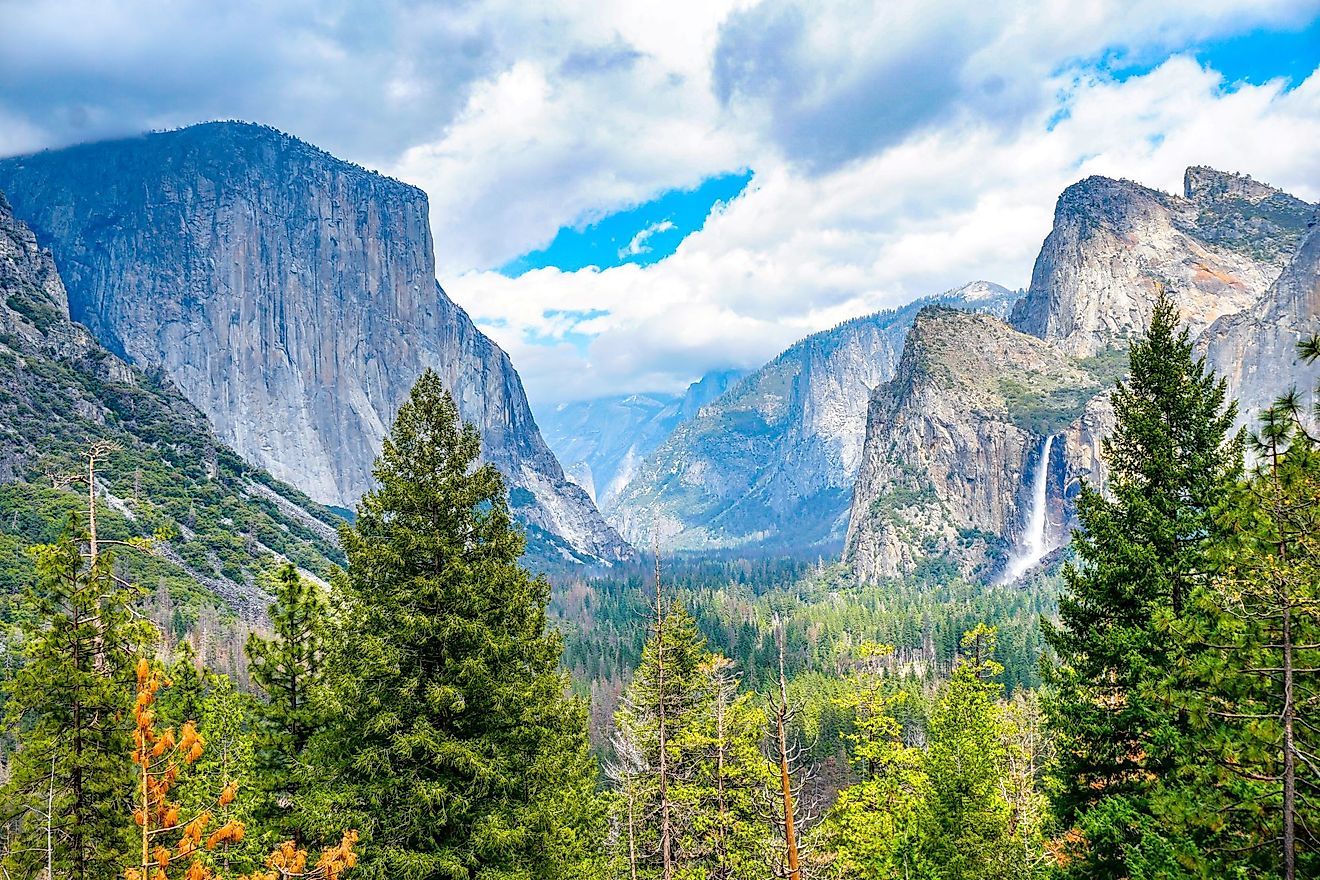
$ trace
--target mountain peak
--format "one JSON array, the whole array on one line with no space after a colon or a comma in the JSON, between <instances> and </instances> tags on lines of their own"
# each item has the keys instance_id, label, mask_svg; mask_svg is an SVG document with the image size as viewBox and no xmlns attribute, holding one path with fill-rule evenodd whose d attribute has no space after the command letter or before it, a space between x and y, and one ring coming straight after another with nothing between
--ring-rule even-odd
<instances>
[{"instance_id":1,"label":"mountain peak","mask_svg":"<svg viewBox=\"0 0 1320 880\"><path fill-rule=\"evenodd\" d=\"M1288 195L1281 190L1255 180L1248 174L1225 172L1206 166L1192 166L1187 168L1184 177L1184 198L1199 203L1205 203L1233 199L1254 203L1259 203L1273 196Z\"/></svg>"}]
</instances>

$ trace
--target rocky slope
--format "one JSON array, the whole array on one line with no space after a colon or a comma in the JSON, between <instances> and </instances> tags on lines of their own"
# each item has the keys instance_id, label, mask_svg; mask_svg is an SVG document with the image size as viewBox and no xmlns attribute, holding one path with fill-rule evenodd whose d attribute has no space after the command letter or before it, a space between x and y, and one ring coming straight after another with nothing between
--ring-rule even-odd
<instances>
[{"instance_id":1,"label":"rocky slope","mask_svg":"<svg viewBox=\"0 0 1320 880\"><path fill-rule=\"evenodd\" d=\"M1027 296L1014 310L1011 321L1019 330L1050 340L1072 354L1091 355L1129 339L1148 323L1156 285L1164 285L1174 296L1183 317L1197 334L1221 317L1241 312L1256 302L1279 273L1303 236L1315 206L1245 177L1194 166L1186 171L1183 197L1159 192L1129 181L1090 177L1066 189L1057 203L1053 227L1036 262Z\"/></svg>"},{"instance_id":2,"label":"rocky slope","mask_svg":"<svg viewBox=\"0 0 1320 880\"><path fill-rule=\"evenodd\" d=\"M858 576L866 580L909 573L928 558L956 558L966 573L981 576L994 574L1023 530L1030 482L1021 478L1039 467L1044 438L1070 430L1104 383L1096 361L1081 361L990 316L930 306L920 312L909 335L896 376L873 393L868 411L866 441L851 511L846 551ZM1060 506L1066 468L1063 444L1057 444L1049 464L1048 496L1052 501L1048 541L1057 545L1063 528Z\"/></svg>"},{"instance_id":3,"label":"rocky slope","mask_svg":"<svg viewBox=\"0 0 1320 880\"><path fill-rule=\"evenodd\" d=\"M1043 542L1047 548L1063 544L1074 520L1073 498L1080 480L1105 485L1101 441L1114 425L1107 390L1126 368L1126 343L1147 324L1159 286L1170 291L1214 367L1229 379L1230 393L1243 398L1244 418L1303 375L1294 358L1297 338L1316 330L1317 238L1307 227L1316 207L1246 177L1191 167L1181 198L1126 182L1091 177L1063 192L1056 209L1055 223L1036 262L1030 291L1011 313L1013 328L952 313L923 313L896 377L873 396L844 555L864 580L906 574L943 560L951 570L979 577L999 576L1006 558L1024 545L1041 454L1049 441Z\"/></svg>"},{"instance_id":4,"label":"rocky slope","mask_svg":"<svg viewBox=\"0 0 1320 880\"><path fill-rule=\"evenodd\" d=\"M156 554L120 553L121 574L155 590L167 590L176 604L195 611L199 605L223 603L251 620L264 615L267 598L258 585L258 576L287 558L312 575L328 576L332 563L343 561L335 537L338 516L242 460L215 437L203 416L163 379L145 374L105 350L84 328L69 321L65 288L49 253L40 249L32 232L14 218L7 201L0 194L0 594L32 575L24 546L58 536L69 510L85 509L84 487L53 488L51 476L80 469L79 458L92 440L110 440L117 448L98 468L97 491L101 534L109 537L150 536L163 527L175 537L156 542Z\"/></svg>"},{"instance_id":5,"label":"rocky slope","mask_svg":"<svg viewBox=\"0 0 1320 880\"><path fill-rule=\"evenodd\" d=\"M760 545L799 549L841 541L865 434L867 400L871 389L893 376L908 328L923 304L942 302L1005 315L1017 295L997 285L980 282L903 307L849 321L831 330L809 336L745 379L684 424L640 466L636 476L604 510L629 540L647 543L655 536L667 547L687 549Z\"/></svg>"},{"instance_id":6,"label":"rocky slope","mask_svg":"<svg viewBox=\"0 0 1320 880\"><path fill-rule=\"evenodd\" d=\"M511 362L436 285L426 197L420 190L354 166L269 128L240 123L214 123L121 141L83 146L0 162L0 189L8 190L16 212L53 251L68 288L70 312L112 350L133 364L160 368L211 420L221 438L249 460L327 503L349 508L371 483L370 468L394 414L421 370L435 368L455 395L464 418L479 426L486 456L507 476L513 504L535 548L546 555L614 560L631 553L580 488L568 480L540 435Z\"/></svg>"},{"instance_id":7,"label":"rocky slope","mask_svg":"<svg viewBox=\"0 0 1320 880\"><path fill-rule=\"evenodd\" d=\"M571 479L583 487L598 505L607 505L632 478L644 458L668 438L679 424L694 417L702 407L719 397L746 372L739 370L721 370L708 373L681 394L648 393L613 396L563 404L538 417L544 437Z\"/></svg>"},{"instance_id":8,"label":"rocky slope","mask_svg":"<svg viewBox=\"0 0 1320 880\"><path fill-rule=\"evenodd\" d=\"M1316 222L1291 261L1256 308L1218 320L1208 329L1200 341L1208 362L1219 374L1226 377L1233 394L1239 399L1239 424L1251 426L1259 413L1291 386L1308 393L1320 378L1320 364L1304 365L1297 357L1297 343L1320 332L1320 222Z\"/></svg>"}]
</instances>

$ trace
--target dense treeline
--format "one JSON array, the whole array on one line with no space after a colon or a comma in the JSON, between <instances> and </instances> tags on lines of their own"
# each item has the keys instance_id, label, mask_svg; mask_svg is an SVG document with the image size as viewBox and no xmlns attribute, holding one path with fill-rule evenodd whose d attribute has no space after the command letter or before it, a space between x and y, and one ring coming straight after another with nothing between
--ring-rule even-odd
<instances>
[{"instance_id":1,"label":"dense treeline","mask_svg":"<svg viewBox=\"0 0 1320 880\"><path fill-rule=\"evenodd\" d=\"M133 582L126 560L151 557L150 540L97 531L95 490L73 504L65 533L30 550L34 573L7 612L18 633L6 651L2 867L9 877L148 880L318 877L736 880L756 878L1293 878L1317 875L1320 792L1320 441L1301 395L1288 392L1247 438L1233 434L1234 409L1162 299L1113 396L1117 426L1103 449L1112 478L1108 490L1082 489L1075 554L1062 573L1004 587L929 578L859 586L840 567L802 560L655 560L656 566L568 584L556 593L519 565L525 543L510 519L503 483L435 375L425 374L400 412L374 470L377 484L340 535L346 565L322 583L287 565L269 575L269 628L245 637L242 680L210 668ZM1316 338L1300 354L1320 360Z\"/></svg>"}]
</instances>

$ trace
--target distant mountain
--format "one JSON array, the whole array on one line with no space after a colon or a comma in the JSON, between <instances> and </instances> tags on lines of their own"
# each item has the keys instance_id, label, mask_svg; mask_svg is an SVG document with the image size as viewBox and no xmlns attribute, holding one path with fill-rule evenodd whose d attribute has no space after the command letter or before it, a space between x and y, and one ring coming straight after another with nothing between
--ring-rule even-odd
<instances>
[{"instance_id":1,"label":"distant mountain","mask_svg":"<svg viewBox=\"0 0 1320 880\"><path fill-rule=\"evenodd\" d=\"M978 577L998 577L1008 559L1033 541L1047 550L1065 544L1076 517L1073 502L1080 479L1102 486L1107 478L1100 445L1114 425L1107 392L1126 369L1127 344L1147 326L1158 289L1167 289L1213 365L1244 404L1244 419L1305 375L1296 362L1295 342L1320 328L1320 241L1313 227L1316 206L1243 176L1198 167L1187 170L1183 196L1169 195L1128 182L1092 177L1066 189L1058 201L1053 229L1042 246L1027 296L1013 308L1010 325L936 310L921 313L897 376L872 395L863 459L853 500L845 557L862 580L901 575L935 564Z\"/></svg>"},{"instance_id":2,"label":"distant mountain","mask_svg":"<svg viewBox=\"0 0 1320 880\"><path fill-rule=\"evenodd\" d=\"M669 437L679 424L695 416L701 407L717 398L747 372L742 370L721 370L708 373L681 394L654 393L619 395L561 404L538 418L544 437L571 479L583 487L598 505L607 505L633 476L642 460Z\"/></svg>"},{"instance_id":3,"label":"distant mountain","mask_svg":"<svg viewBox=\"0 0 1320 880\"><path fill-rule=\"evenodd\" d=\"M69 510L86 510L85 487L53 488L51 476L83 469L80 457L92 440L112 441L117 449L97 468L98 527L103 538L149 537L164 527L175 536L156 542L154 554L120 552L117 564L121 574L170 599L187 616L203 605L226 606L252 621L264 615L268 600L257 577L289 559L309 574L328 578L334 563L343 563L335 532L341 518L259 468L246 463L213 434L204 416L164 378L143 373L104 349L86 329L69 321L66 290L49 253L40 249L31 231L15 219L8 203L0 193L0 595L12 592L31 574L31 561L22 551L29 543L53 540L63 528Z\"/></svg>"},{"instance_id":4,"label":"distant mountain","mask_svg":"<svg viewBox=\"0 0 1320 880\"><path fill-rule=\"evenodd\" d=\"M805 338L700 410L642 463L631 481L613 499L602 504L607 516L631 541L647 543L655 536L665 547L689 549L764 545L785 548L837 546L842 540L865 431L867 402L871 389L893 376L907 330L922 306L939 303L1006 316L1017 295L997 285L979 282L902 307L852 320Z\"/></svg>"},{"instance_id":5,"label":"distant mountain","mask_svg":"<svg viewBox=\"0 0 1320 880\"><path fill-rule=\"evenodd\" d=\"M371 467L388 427L418 374L434 367L454 394L463 417L480 428L485 456L506 475L512 504L537 554L551 558L617 560L632 553L579 487L568 480L539 433L511 361L437 285L426 196L413 187L362 169L270 128L242 123L212 123L179 130L0 161L0 188L8 191L16 212L51 250L68 286L71 313L108 348L136 366L160 368L211 421L220 437L247 459L326 503L350 508L371 484Z\"/></svg>"}]
</instances>

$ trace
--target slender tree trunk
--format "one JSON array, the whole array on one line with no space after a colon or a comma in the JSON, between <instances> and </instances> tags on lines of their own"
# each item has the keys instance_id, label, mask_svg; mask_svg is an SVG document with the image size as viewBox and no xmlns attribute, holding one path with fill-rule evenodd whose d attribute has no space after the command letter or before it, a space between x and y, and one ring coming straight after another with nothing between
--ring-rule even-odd
<instances>
[{"instance_id":1,"label":"slender tree trunk","mask_svg":"<svg viewBox=\"0 0 1320 880\"><path fill-rule=\"evenodd\" d=\"M1294 662L1290 603L1285 592L1283 599L1283 709L1282 713L1284 745L1283 812L1283 855L1285 880L1294 880L1296 873L1296 748L1294 725L1295 716L1293 670Z\"/></svg>"},{"instance_id":2,"label":"slender tree trunk","mask_svg":"<svg viewBox=\"0 0 1320 880\"><path fill-rule=\"evenodd\" d=\"M794 817L794 807L786 738L786 725L788 710L784 657L784 631L781 623L778 632L780 702L776 715L779 758L783 803L787 869L787 880L801 880Z\"/></svg>"},{"instance_id":3,"label":"slender tree trunk","mask_svg":"<svg viewBox=\"0 0 1320 880\"><path fill-rule=\"evenodd\" d=\"M657 674L658 712L658 765L661 814L661 848L663 871L663 880L672 880L674 870L672 848L671 812L668 795L667 727L664 652L664 614L660 562L657 545L655 557L656 591Z\"/></svg>"},{"instance_id":4,"label":"slender tree trunk","mask_svg":"<svg viewBox=\"0 0 1320 880\"><path fill-rule=\"evenodd\" d=\"M630 782L628 788L628 833L630 880L638 880L637 867L637 858L635 836L635 790Z\"/></svg>"},{"instance_id":5,"label":"slender tree trunk","mask_svg":"<svg viewBox=\"0 0 1320 880\"><path fill-rule=\"evenodd\" d=\"M56 756L52 756L50 781L48 789L48 799L46 815L46 880L54 880L53 867L53 801L55 782Z\"/></svg>"},{"instance_id":6,"label":"slender tree trunk","mask_svg":"<svg viewBox=\"0 0 1320 880\"><path fill-rule=\"evenodd\" d=\"M724 785L726 749L727 744L725 731L727 694L722 680L717 684L716 703L716 717L717 757L716 779L718 822L716 830L716 847L718 863L716 877L720 880L728 880L731 872L728 862L726 835L729 821Z\"/></svg>"}]
</instances>

